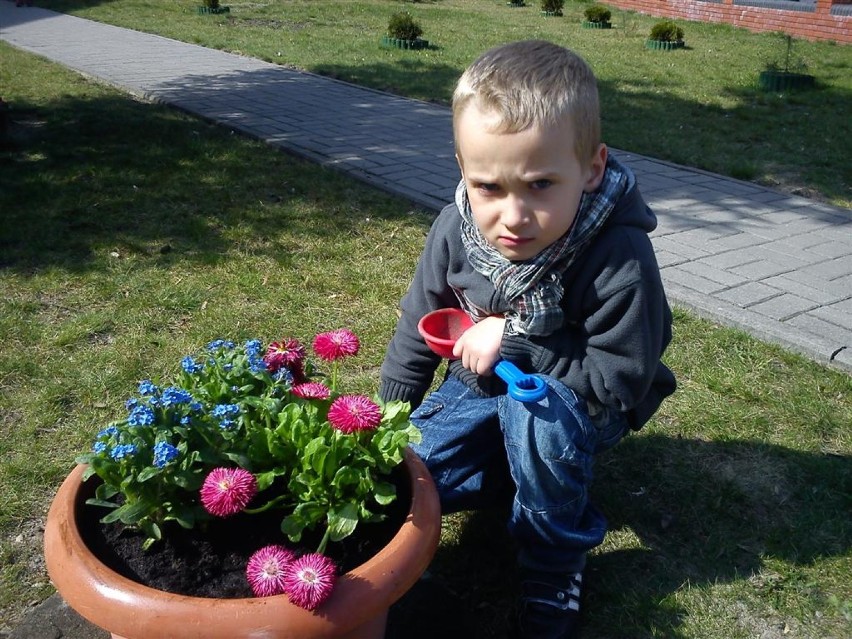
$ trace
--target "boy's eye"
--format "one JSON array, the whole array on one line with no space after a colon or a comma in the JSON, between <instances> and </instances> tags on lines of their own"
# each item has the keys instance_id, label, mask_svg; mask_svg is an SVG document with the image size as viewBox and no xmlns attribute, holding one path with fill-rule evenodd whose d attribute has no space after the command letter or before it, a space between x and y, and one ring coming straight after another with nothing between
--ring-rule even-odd
<instances>
[{"instance_id":1,"label":"boy's eye","mask_svg":"<svg viewBox=\"0 0 852 639\"><path fill-rule=\"evenodd\" d=\"M546 189L552 185L552 181L548 179L543 179L539 180L536 180L530 183L530 187L535 190L539 190Z\"/></svg>"},{"instance_id":2,"label":"boy's eye","mask_svg":"<svg viewBox=\"0 0 852 639\"><path fill-rule=\"evenodd\" d=\"M475 188L480 191L488 193L493 193L499 190L499 186L494 183L476 183Z\"/></svg>"}]
</instances>

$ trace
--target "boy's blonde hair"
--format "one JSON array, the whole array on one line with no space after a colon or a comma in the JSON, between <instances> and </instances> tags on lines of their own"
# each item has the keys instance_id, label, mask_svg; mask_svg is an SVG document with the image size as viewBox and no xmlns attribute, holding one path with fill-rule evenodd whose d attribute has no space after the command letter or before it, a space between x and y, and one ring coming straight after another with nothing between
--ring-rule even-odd
<instances>
[{"instance_id":1,"label":"boy's blonde hair","mask_svg":"<svg viewBox=\"0 0 852 639\"><path fill-rule=\"evenodd\" d=\"M574 150L578 159L585 167L600 145L600 126L599 101L596 81L592 70L582 58L566 48L544 41L521 41L498 46L486 52L467 68L457 83L453 96L453 124L456 131L460 116L471 103L484 113L495 114L500 118L494 133L514 133L523 131L533 126L549 126L558 125L569 117L575 132Z\"/></svg>"}]
</instances>

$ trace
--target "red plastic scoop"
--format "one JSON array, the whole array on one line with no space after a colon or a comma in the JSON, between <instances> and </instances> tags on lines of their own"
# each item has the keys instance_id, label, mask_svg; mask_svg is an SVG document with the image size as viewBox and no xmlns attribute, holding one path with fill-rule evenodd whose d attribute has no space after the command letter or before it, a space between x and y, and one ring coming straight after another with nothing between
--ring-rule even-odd
<instances>
[{"instance_id":1,"label":"red plastic scoop","mask_svg":"<svg viewBox=\"0 0 852 639\"><path fill-rule=\"evenodd\" d=\"M464 331L473 326L473 322L465 312L460 309L452 308L446 308L428 313L418 322L418 330L432 351L444 358L454 359L452 351L456 341Z\"/></svg>"}]
</instances>

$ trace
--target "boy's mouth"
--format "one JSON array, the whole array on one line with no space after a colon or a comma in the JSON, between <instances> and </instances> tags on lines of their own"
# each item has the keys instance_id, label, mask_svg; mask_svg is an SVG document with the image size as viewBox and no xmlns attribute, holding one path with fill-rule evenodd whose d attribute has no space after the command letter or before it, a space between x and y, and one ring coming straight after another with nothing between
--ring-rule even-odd
<instances>
[{"instance_id":1,"label":"boy's mouth","mask_svg":"<svg viewBox=\"0 0 852 639\"><path fill-rule=\"evenodd\" d=\"M533 240L533 238L524 237L502 236L498 236L498 242L504 246L513 248L521 246Z\"/></svg>"}]
</instances>

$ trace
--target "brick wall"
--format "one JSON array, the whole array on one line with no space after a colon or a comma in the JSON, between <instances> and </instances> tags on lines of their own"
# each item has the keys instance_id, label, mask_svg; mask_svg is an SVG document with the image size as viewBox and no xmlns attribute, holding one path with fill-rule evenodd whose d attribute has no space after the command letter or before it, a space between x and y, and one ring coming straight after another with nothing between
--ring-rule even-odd
<instances>
[{"instance_id":1,"label":"brick wall","mask_svg":"<svg viewBox=\"0 0 852 639\"><path fill-rule=\"evenodd\" d=\"M654 16L730 24L757 32L780 32L811 40L833 40L839 43L852 44L852 15L833 15L831 11L832 5L846 5L852 0L816 0L809 5L802 2L802 6L812 10L805 11L733 4L735 0L601 0L612 6ZM757 5L761 0L754 0Z\"/></svg>"}]
</instances>

